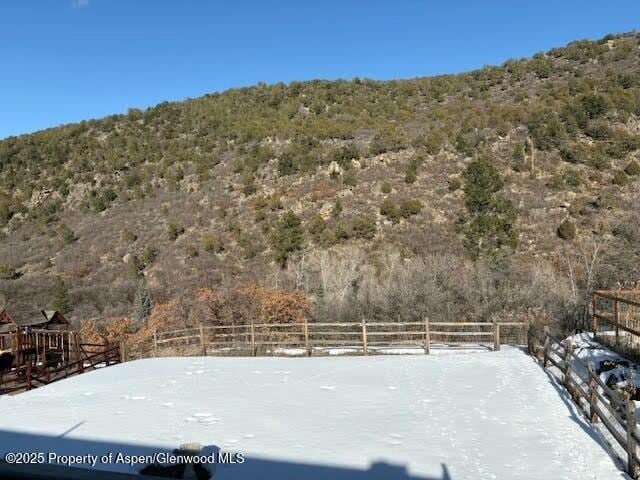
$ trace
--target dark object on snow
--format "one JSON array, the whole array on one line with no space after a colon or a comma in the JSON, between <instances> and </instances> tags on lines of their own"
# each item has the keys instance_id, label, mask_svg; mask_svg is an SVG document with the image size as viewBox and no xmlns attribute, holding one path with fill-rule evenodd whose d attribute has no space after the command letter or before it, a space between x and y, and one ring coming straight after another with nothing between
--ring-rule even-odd
<instances>
[{"instance_id":1,"label":"dark object on snow","mask_svg":"<svg viewBox=\"0 0 640 480\"><path fill-rule=\"evenodd\" d=\"M615 373L612 373L608 378L606 382L607 387L608 387L613 390L614 390L616 385L618 384L620 380L619 379Z\"/></svg>"},{"instance_id":2,"label":"dark object on snow","mask_svg":"<svg viewBox=\"0 0 640 480\"><path fill-rule=\"evenodd\" d=\"M10 370L13 365L15 360L15 356L13 353L9 352L3 352L0 356L0 372L4 373L5 372Z\"/></svg>"},{"instance_id":3,"label":"dark object on snow","mask_svg":"<svg viewBox=\"0 0 640 480\"><path fill-rule=\"evenodd\" d=\"M630 398L631 400L636 401L640 401L640 389L636 388L631 392Z\"/></svg>"},{"instance_id":4,"label":"dark object on snow","mask_svg":"<svg viewBox=\"0 0 640 480\"><path fill-rule=\"evenodd\" d=\"M610 371L615 369L619 366L630 368L630 363L625 360L613 361L615 360L603 360L599 365L596 370L596 372L599 376L602 373Z\"/></svg>"}]
</instances>

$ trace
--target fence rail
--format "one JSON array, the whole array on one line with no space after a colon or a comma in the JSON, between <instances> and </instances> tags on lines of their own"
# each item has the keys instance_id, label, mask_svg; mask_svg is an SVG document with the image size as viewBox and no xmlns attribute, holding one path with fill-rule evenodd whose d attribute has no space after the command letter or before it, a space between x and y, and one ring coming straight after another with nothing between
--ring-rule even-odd
<instances>
[{"instance_id":1,"label":"fence rail","mask_svg":"<svg viewBox=\"0 0 640 480\"><path fill-rule=\"evenodd\" d=\"M625 290L607 291L601 290L593 292L592 299L592 330L595 340L596 336L599 341L623 354L640 356L640 290Z\"/></svg>"},{"instance_id":2,"label":"fence rail","mask_svg":"<svg viewBox=\"0 0 640 480\"><path fill-rule=\"evenodd\" d=\"M587 364L573 352L572 344L568 341L563 342L551 336L546 328L542 336L532 331L529 345L532 353L540 358L545 370L550 365L556 368L560 375L560 379L570 395L572 399L587 416L592 424L600 422L604 425L606 429L625 452L627 459L627 471L632 478L636 478L640 471L640 458L638 454L638 445L640 441L640 437L638 433L635 403L629 397L611 389L600 378L596 372L593 363Z\"/></svg>"},{"instance_id":3,"label":"fence rail","mask_svg":"<svg viewBox=\"0 0 640 480\"><path fill-rule=\"evenodd\" d=\"M208 355L229 354L241 354L255 356L263 354L286 353L310 356L334 348L343 348L367 355L387 348L400 347L414 347L423 349L427 355L434 344L476 345L481 344L499 351L501 344L525 345L527 324L523 322L432 322L427 319L422 321L404 322L339 322L262 323L229 325L199 326L168 331L155 331L150 343L144 348L128 353L127 358L138 358L150 355L157 356L168 353Z\"/></svg>"}]
</instances>

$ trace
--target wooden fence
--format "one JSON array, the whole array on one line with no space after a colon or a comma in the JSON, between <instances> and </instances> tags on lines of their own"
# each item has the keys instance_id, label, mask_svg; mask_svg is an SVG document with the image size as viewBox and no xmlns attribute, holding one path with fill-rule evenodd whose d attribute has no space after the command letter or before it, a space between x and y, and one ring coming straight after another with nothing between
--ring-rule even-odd
<instances>
[{"instance_id":1,"label":"wooden fence","mask_svg":"<svg viewBox=\"0 0 640 480\"><path fill-rule=\"evenodd\" d=\"M128 359L167 354L192 355L248 355L253 356L279 353L305 355L324 353L331 349L343 349L345 353L359 353L364 354L385 353L388 348L420 348L428 355L433 345L483 345L499 351L501 344L525 345L527 324L523 322L431 322L426 319L418 322L391 322L329 323L319 322L283 323L201 326L169 331L157 331L147 346L138 346L137 350L125 354Z\"/></svg>"},{"instance_id":2,"label":"wooden fence","mask_svg":"<svg viewBox=\"0 0 640 480\"><path fill-rule=\"evenodd\" d=\"M592 301L592 331L595 338L602 343L626 355L640 356L640 290L628 290L606 291L601 290L593 292Z\"/></svg>"},{"instance_id":3,"label":"wooden fence","mask_svg":"<svg viewBox=\"0 0 640 480\"><path fill-rule=\"evenodd\" d=\"M560 375L560 379L573 400L588 417L592 424L600 422L625 452L627 459L627 471L634 479L640 472L639 466L638 445L640 438L638 433L635 403L626 394L622 394L609 388L600 378L592 363L587 364L576 355L569 341L562 342L550 335L546 328L542 335L531 333L535 338L530 339L530 348L541 360L544 368L551 366L555 367ZM538 339L539 343L533 342Z\"/></svg>"}]
</instances>

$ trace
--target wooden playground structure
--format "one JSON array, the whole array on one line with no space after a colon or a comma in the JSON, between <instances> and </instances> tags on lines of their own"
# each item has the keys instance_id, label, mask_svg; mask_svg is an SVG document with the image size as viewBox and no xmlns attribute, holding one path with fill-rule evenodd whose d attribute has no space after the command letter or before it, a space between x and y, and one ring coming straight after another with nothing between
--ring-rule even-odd
<instances>
[{"instance_id":1,"label":"wooden playground structure","mask_svg":"<svg viewBox=\"0 0 640 480\"><path fill-rule=\"evenodd\" d=\"M100 344L82 343L77 332L69 330L28 329L0 335L0 394L15 393L28 390L87 371L120 363L121 359L119 344Z\"/></svg>"}]
</instances>

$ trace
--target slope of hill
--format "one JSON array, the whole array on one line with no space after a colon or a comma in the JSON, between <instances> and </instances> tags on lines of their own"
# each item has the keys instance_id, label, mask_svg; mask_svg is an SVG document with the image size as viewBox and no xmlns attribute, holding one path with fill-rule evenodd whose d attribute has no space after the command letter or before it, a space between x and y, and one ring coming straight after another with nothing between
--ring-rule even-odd
<instances>
[{"instance_id":1,"label":"slope of hill","mask_svg":"<svg viewBox=\"0 0 640 480\"><path fill-rule=\"evenodd\" d=\"M52 279L60 275L70 295L57 291L70 306L72 319L129 314L139 279L145 277L154 303L191 296L201 286L221 291L252 281L272 288L305 289L317 318L408 317L429 313L435 318L489 318L497 312L545 310L575 323L584 313L586 293L591 287L639 279L640 78L638 34L632 33L572 44L524 59L463 74L383 82L360 79L260 85L61 127L0 141L0 281L5 303L50 304ZM472 189L493 197L472 204ZM483 168L473 175L474 160Z\"/></svg>"}]
</instances>

